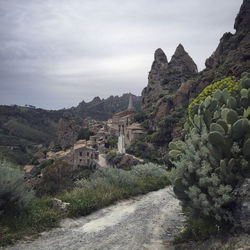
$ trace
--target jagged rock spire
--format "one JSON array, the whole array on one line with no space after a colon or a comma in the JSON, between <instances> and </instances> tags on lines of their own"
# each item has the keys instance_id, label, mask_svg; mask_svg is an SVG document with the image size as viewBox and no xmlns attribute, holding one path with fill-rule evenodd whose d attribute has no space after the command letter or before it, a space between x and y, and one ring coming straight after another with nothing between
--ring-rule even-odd
<instances>
[{"instance_id":1,"label":"jagged rock spire","mask_svg":"<svg viewBox=\"0 0 250 250\"><path fill-rule=\"evenodd\" d=\"M162 70L165 70L166 69L168 65L168 61L166 56L162 49L160 48L159 48L155 51L154 56L154 60L151 67L150 73L151 75L156 73Z\"/></svg>"},{"instance_id":2,"label":"jagged rock spire","mask_svg":"<svg viewBox=\"0 0 250 250\"><path fill-rule=\"evenodd\" d=\"M174 55L173 55L169 64L169 67L171 67L185 74L187 73L190 74L194 74L198 72L197 66L193 60L185 50L182 44L179 44L176 49Z\"/></svg>"},{"instance_id":3,"label":"jagged rock spire","mask_svg":"<svg viewBox=\"0 0 250 250\"><path fill-rule=\"evenodd\" d=\"M133 103L132 96L130 93L129 98L129 102L127 110L134 110Z\"/></svg>"}]
</instances>

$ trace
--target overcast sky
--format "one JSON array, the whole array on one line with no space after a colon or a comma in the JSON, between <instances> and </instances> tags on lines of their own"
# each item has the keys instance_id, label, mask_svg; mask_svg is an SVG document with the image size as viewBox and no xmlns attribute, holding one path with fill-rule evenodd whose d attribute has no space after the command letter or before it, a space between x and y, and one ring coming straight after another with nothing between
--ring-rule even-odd
<instances>
[{"instance_id":1,"label":"overcast sky","mask_svg":"<svg viewBox=\"0 0 250 250\"><path fill-rule=\"evenodd\" d=\"M186 50L196 63L200 71L204 68L205 59L209 57L216 48L223 33L230 31L234 33L233 24L243 0L81 0L0 0L0 104L34 105L41 108L54 109L75 106L83 100L89 101L96 96L103 98L128 92L140 95L142 90L147 84L147 78L153 59L154 51L159 47L164 50L169 60L178 44L182 43Z\"/></svg>"}]
</instances>

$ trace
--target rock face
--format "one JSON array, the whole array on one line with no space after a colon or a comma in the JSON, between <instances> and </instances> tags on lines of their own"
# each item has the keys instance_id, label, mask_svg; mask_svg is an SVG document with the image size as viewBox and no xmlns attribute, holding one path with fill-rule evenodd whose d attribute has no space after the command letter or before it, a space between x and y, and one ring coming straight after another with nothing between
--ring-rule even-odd
<instances>
[{"instance_id":1,"label":"rock face","mask_svg":"<svg viewBox=\"0 0 250 250\"><path fill-rule=\"evenodd\" d=\"M169 64L169 68L170 68L176 72L179 72L181 79L182 77L182 81L183 81L197 73L198 73L198 70L196 65L192 58L189 55L184 49L185 48L181 45L183 44L179 44Z\"/></svg>"},{"instance_id":2,"label":"rock face","mask_svg":"<svg viewBox=\"0 0 250 250\"><path fill-rule=\"evenodd\" d=\"M53 207L57 209L65 212L66 210L67 212L67 207L71 204L69 203L63 202L60 200L56 198L54 198L53 197L52 202Z\"/></svg>"},{"instance_id":3,"label":"rock face","mask_svg":"<svg viewBox=\"0 0 250 250\"><path fill-rule=\"evenodd\" d=\"M67 117L62 117L59 121L57 128L57 130L58 144L64 149L69 146L72 146L75 142L77 138L78 132L78 127L75 122L75 121Z\"/></svg>"},{"instance_id":4,"label":"rock face","mask_svg":"<svg viewBox=\"0 0 250 250\"><path fill-rule=\"evenodd\" d=\"M237 202L235 211L236 211L234 215L235 219L235 223L237 223L236 227L237 226L243 229L246 233L250 233L250 191L250 179L245 179L245 180L240 187L235 189L234 194L237 198Z\"/></svg>"},{"instance_id":5,"label":"rock face","mask_svg":"<svg viewBox=\"0 0 250 250\"><path fill-rule=\"evenodd\" d=\"M207 59L205 64L207 68L204 73L205 76L208 71L214 70L215 75L222 76L226 76L231 75L240 76L240 74L250 68L250 0L244 0L239 12L235 20L234 28L236 29L236 33L232 35L229 31L223 35L217 48L210 58Z\"/></svg>"},{"instance_id":6,"label":"rock face","mask_svg":"<svg viewBox=\"0 0 250 250\"><path fill-rule=\"evenodd\" d=\"M160 48L156 50L154 56L154 60L150 71L148 77L148 84L146 88L142 92L142 108L146 108L151 103L159 97L159 95L170 94L174 93L180 86L182 82L193 76L197 73L197 67L192 59L184 49L184 48L180 43L176 49L176 50L169 63L165 54Z\"/></svg>"},{"instance_id":7,"label":"rock face","mask_svg":"<svg viewBox=\"0 0 250 250\"><path fill-rule=\"evenodd\" d=\"M164 80L166 76L166 72L168 65L168 61L166 56L162 49L161 50L160 48L155 51L154 56L154 60L152 64L151 69L148 76L148 86L143 90L142 95L142 105L146 106L145 105L151 102L153 97L157 97L163 90L163 86L162 85Z\"/></svg>"},{"instance_id":8,"label":"rock face","mask_svg":"<svg viewBox=\"0 0 250 250\"><path fill-rule=\"evenodd\" d=\"M238 33L239 30L240 31L244 31L248 32L250 29L250 1L248 0L244 0L242 5L240 9L240 11L236 18L235 22L234 27Z\"/></svg>"}]
</instances>

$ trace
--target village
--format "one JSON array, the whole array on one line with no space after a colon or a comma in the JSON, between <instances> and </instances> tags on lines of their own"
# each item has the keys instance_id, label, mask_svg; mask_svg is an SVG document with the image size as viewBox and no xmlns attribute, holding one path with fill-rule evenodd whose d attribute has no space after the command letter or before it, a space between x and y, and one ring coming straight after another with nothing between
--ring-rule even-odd
<instances>
[{"instance_id":1,"label":"village","mask_svg":"<svg viewBox=\"0 0 250 250\"><path fill-rule=\"evenodd\" d=\"M73 141L76 140L73 145L57 151L53 150L49 150L44 154L38 148L38 152L35 155L39 164L46 161L53 160L61 160L66 162L71 165L75 169L95 169L106 166L106 155L110 148L109 142L110 138L114 138L118 141L114 147L114 149L117 155L122 155L126 154L126 149L141 136L145 133L144 128L138 123L134 122L135 111L133 105L132 96L130 95L128 106L126 110L114 114L113 117L105 121L98 121L91 119L84 119L81 128L84 129L88 129L93 135L89 136L89 140L83 139L77 140L73 137ZM27 178L31 177L37 166L29 164L23 167ZM70 133L66 132L73 135L69 135L71 142L74 133L71 130ZM42 175L42 172L38 177L39 179Z\"/></svg>"}]
</instances>

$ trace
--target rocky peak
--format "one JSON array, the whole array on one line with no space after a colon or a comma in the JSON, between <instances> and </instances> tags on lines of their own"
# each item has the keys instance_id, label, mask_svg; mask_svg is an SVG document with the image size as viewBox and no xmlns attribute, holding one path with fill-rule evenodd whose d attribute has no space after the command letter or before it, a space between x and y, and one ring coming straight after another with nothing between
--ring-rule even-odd
<instances>
[{"instance_id":1,"label":"rocky peak","mask_svg":"<svg viewBox=\"0 0 250 250\"><path fill-rule=\"evenodd\" d=\"M188 79L192 76L198 72L197 67L193 60L185 50L182 44L179 44L174 54L171 59L169 64L165 53L160 48L155 51L154 57L154 61L148 76L148 83L147 87L143 89L142 96L142 106L143 108L150 104L154 99L158 98L159 95L166 94L171 94L175 92L180 86L182 82Z\"/></svg>"},{"instance_id":2,"label":"rocky peak","mask_svg":"<svg viewBox=\"0 0 250 250\"><path fill-rule=\"evenodd\" d=\"M166 67L168 63L168 62L167 58L165 54L161 48L159 48L155 51L154 56L154 63L153 61L152 70L153 68Z\"/></svg>"},{"instance_id":3,"label":"rocky peak","mask_svg":"<svg viewBox=\"0 0 250 250\"><path fill-rule=\"evenodd\" d=\"M170 65L168 66L177 71L179 71L183 74L194 74L198 72L197 66L193 60L185 50L182 44L179 44L175 51L174 55L173 55L169 64Z\"/></svg>"},{"instance_id":4,"label":"rocky peak","mask_svg":"<svg viewBox=\"0 0 250 250\"><path fill-rule=\"evenodd\" d=\"M229 31L223 35L217 48L210 58L208 58L205 63L206 67L206 72L209 70L214 70L215 75L217 79L221 79L223 77L231 75L240 76L242 72L249 70L250 56L250 0L244 0L239 12L235 20L234 28L236 29L236 33L232 35ZM202 84L201 89L204 87Z\"/></svg>"},{"instance_id":5,"label":"rocky peak","mask_svg":"<svg viewBox=\"0 0 250 250\"><path fill-rule=\"evenodd\" d=\"M173 57L181 57L185 55L187 53L184 48L182 44L179 44L176 49L174 54Z\"/></svg>"},{"instance_id":6,"label":"rocky peak","mask_svg":"<svg viewBox=\"0 0 250 250\"><path fill-rule=\"evenodd\" d=\"M101 100L99 96L96 96L96 98L95 96L91 102L92 103L99 103Z\"/></svg>"},{"instance_id":7,"label":"rocky peak","mask_svg":"<svg viewBox=\"0 0 250 250\"><path fill-rule=\"evenodd\" d=\"M239 12L235 20L235 24L234 27L236 30L236 32L242 31L245 32L250 31L250 0L244 0Z\"/></svg>"}]
</instances>

